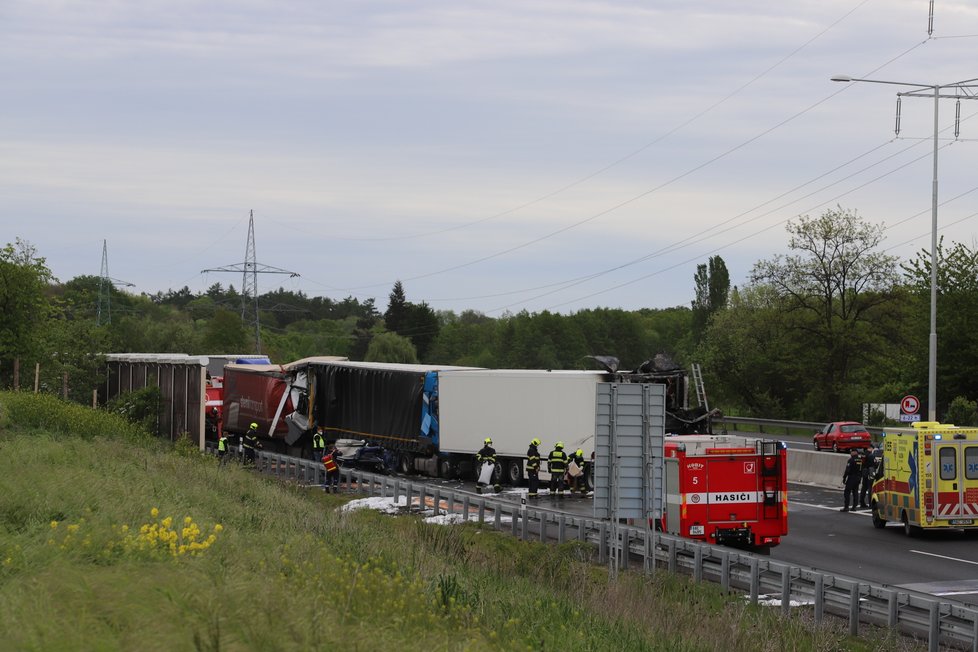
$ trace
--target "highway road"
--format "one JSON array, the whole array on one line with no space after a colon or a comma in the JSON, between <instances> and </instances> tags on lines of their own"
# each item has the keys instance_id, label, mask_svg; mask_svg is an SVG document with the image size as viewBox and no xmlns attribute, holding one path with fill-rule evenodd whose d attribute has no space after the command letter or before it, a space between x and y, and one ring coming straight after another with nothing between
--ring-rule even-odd
<instances>
[{"instance_id":1,"label":"highway road","mask_svg":"<svg viewBox=\"0 0 978 652\"><path fill-rule=\"evenodd\" d=\"M906 537L900 524L890 525L883 529L874 528L869 510L841 513L842 490L793 484L789 488L789 532L780 545L772 548L770 558L799 566L887 585L903 590L930 594L978 606L978 532L926 533L919 538ZM541 496L536 504L542 507L579 515L593 515L593 504L590 498L570 497L559 500ZM475 493L475 483L427 479L427 483ZM525 488L504 488L499 496L518 502L525 496Z\"/></svg>"},{"instance_id":2,"label":"highway road","mask_svg":"<svg viewBox=\"0 0 978 652\"><path fill-rule=\"evenodd\" d=\"M918 538L906 537L900 524L892 524L883 529L874 529L869 509L841 514L842 488L835 490L792 484L789 490L789 533L771 553L772 558L798 565L846 575L911 591L918 591L978 605L978 537L974 531L968 533L958 532L926 533Z\"/></svg>"}]
</instances>

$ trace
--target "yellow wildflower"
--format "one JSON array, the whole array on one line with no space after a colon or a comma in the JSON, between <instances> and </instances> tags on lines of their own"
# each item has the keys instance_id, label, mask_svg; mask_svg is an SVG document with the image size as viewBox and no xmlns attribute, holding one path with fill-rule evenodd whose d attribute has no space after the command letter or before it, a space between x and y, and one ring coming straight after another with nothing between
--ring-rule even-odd
<instances>
[{"instance_id":1,"label":"yellow wildflower","mask_svg":"<svg viewBox=\"0 0 978 652\"><path fill-rule=\"evenodd\" d=\"M154 507L155 508L152 508L150 513L152 518L157 518L159 514L159 512L158 508Z\"/></svg>"}]
</instances>

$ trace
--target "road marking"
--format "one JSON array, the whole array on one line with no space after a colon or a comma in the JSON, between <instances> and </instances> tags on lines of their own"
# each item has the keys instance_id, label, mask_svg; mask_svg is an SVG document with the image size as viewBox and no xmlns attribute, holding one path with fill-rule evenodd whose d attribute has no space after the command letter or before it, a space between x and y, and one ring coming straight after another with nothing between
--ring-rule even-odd
<instances>
[{"instance_id":1,"label":"road marking","mask_svg":"<svg viewBox=\"0 0 978 652\"><path fill-rule=\"evenodd\" d=\"M912 549L908 552L929 556L935 557L943 559L965 563L969 564L978 565L978 562L974 561L961 559L937 554L923 551L915 550Z\"/></svg>"},{"instance_id":2,"label":"road marking","mask_svg":"<svg viewBox=\"0 0 978 652\"><path fill-rule=\"evenodd\" d=\"M795 501L789 501L789 506L794 505L802 506L833 511L839 511L839 507L836 507L818 504L812 504ZM860 509L861 510L850 510L850 513L866 516L871 516L871 513L869 509L864 510Z\"/></svg>"}]
</instances>

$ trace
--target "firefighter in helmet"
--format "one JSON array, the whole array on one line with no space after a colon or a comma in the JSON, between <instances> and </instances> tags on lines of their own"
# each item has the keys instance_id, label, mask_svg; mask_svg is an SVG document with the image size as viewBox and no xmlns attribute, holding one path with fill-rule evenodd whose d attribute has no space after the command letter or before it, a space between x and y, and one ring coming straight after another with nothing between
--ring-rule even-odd
<instances>
[{"instance_id":1,"label":"firefighter in helmet","mask_svg":"<svg viewBox=\"0 0 978 652\"><path fill-rule=\"evenodd\" d=\"M492 480L494 491L499 492L501 489L495 468L496 464L496 452L492 445L492 440L489 436L484 439L484 445L476 454L476 466L478 475L477 492L482 493L484 488ZM487 470L486 465L490 465L492 470Z\"/></svg>"},{"instance_id":2,"label":"firefighter in helmet","mask_svg":"<svg viewBox=\"0 0 978 652\"><path fill-rule=\"evenodd\" d=\"M541 442L539 438L535 438L530 441L527 453L527 458L526 467L528 478L528 498L538 498L539 474L541 460L538 448Z\"/></svg>"},{"instance_id":3,"label":"firefighter in helmet","mask_svg":"<svg viewBox=\"0 0 978 652\"><path fill-rule=\"evenodd\" d=\"M563 450L564 444L560 441L555 443L554 450L550 452L548 459L548 469L551 475L550 482L550 494L562 498L564 490L564 476L567 470L568 458L567 453Z\"/></svg>"},{"instance_id":4,"label":"firefighter in helmet","mask_svg":"<svg viewBox=\"0 0 978 652\"><path fill-rule=\"evenodd\" d=\"M256 457L256 451L261 448L261 444L258 438L258 423L252 422L248 430L243 437L242 442L242 447L244 452L245 462L246 465L254 465Z\"/></svg>"},{"instance_id":5,"label":"firefighter in helmet","mask_svg":"<svg viewBox=\"0 0 978 652\"><path fill-rule=\"evenodd\" d=\"M571 495L576 491L582 495L587 494L587 489L584 474L584 465L585 461L583 449L578 448L568 459L568 469L567 473L568 481L568 490Z\"/></svg>"}]
</instances>

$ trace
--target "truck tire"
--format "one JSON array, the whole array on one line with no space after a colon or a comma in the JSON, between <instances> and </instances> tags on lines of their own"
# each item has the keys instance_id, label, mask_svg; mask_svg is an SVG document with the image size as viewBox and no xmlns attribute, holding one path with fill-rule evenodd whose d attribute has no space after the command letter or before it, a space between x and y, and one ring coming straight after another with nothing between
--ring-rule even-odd
<instances>
[{"instance_id":1,"label":"truck tire","mask_svg":"<svg viewBox=\"0 0 978 652\"><path fill-rule=\"evenodd\" d=\"M458 475L458 468L456 462L449 457L440 459L439 464L439 477L443 479L455 479Z\"/></svg>"},{"instance_id":2,"label":"truck tire","mask_svg":"<svg viewBox=\"0 0 978 652\"><path fill-rule=\"evenodd\" d=\"M508 459L504 461L502 466L504 483L513 486L518 486L522 483L523 477L522 460L516 459Z\"/></svg>"},{"instance_id":3,"label":"truck tire","mask_svg":"<svg viewBox=\"0 0 978 652\"><path fill-rule=\"evenodd\" d=\"M413 473L414 469L413 460L413 455L409 453L402 453L398 457L398 471L403 475L409 475Z\"/></svg>"}]
</instances>

